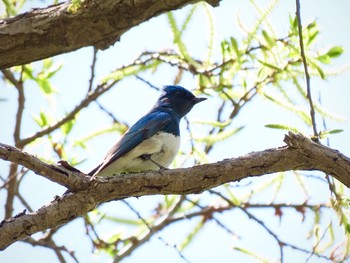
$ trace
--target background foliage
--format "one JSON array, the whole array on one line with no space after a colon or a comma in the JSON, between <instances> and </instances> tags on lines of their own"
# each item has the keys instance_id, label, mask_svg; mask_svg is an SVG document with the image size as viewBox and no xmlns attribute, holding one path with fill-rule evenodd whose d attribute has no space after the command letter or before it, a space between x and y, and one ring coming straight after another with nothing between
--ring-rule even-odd
<instances>
[{"instance_id":1,"label":"background foliage","mask_svg":"<svg viewBox=\"0 0 350 263\"><path fill-rule=\"evenodd\" d=\"M300 54L300 38L294 5L271 1L244 3L224 0L219 8L213 9L202 2L162 16L140 26L107 51L101 52L91 48L2 71L1 94L1 117L5 128L1 132L1 141L12 144L53 163L63 158L86 172L94 166L121 134L153 105L162 84L179 84L192 90L195 94L209 97L208 101L196 107L182 123L182 147L172 167L182 167L215 161L282 144L282 136L288 130L300 132L349 154L349 135L348 108L336 77L347 74L349 55L344 53L344 43L322 38L318 18L303 17L302 34L308 71L311 78L311 94L307 89L302 58ZM289 172L245 180L237 184L227 184L199 195L142 197L102 205L84 217L64 226L34 236L12 246L0 255L7 262L19 260L18 249L29 251L30 257L40 262L48 254L53 260L75 262L104 262L111 259L138 262L143 260L181 262L204 262L236 260L273 262L280 261L340 262L349 258L349 190L327 175L313 172ZM2 217L9 217L23 210L34 211L65 190L20 167L1 163L1 181L0 196ZM28 2L24 1L2 1L2 17L16 15L31 6L47 5L53 2ZM338 102L347 110L336 112ZM347 25L339 23L340 32ZM310 113L310 104L316 113ZM95 255L92 259L86 251Z\"/></svg>"}]
</instances>

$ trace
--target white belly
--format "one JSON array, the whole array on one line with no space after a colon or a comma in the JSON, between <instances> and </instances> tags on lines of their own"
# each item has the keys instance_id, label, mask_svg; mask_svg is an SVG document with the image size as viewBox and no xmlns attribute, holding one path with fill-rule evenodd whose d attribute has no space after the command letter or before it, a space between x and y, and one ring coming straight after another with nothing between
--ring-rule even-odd
<instances>
[{"instance_id":1,"label":"white belly","mask_svg":"<svg viewBox=\"0 0 350 263\"><path fill-rule=\"evenodd\" d=\"M159 166L154 163L155 162L165 167L169 166L176 156L178 152L180 144L180 137L167 133L158 133L152 137L144 141L127 153L106 167L96 175L101 176L109 176L115 174L125 173L146 171L151 170L158 170ZM143 158L140 156L148 154L154 162L150 161Z\"/></svg>"}]
</instances>

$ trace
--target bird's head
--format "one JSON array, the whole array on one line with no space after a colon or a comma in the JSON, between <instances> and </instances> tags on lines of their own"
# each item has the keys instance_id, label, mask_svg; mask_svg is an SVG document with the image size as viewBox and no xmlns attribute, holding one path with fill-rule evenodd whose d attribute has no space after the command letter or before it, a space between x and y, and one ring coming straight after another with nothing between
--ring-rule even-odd
<instances>
[{"instance_id":1,"label":"bird's head","mask_svg":"<svg viewBox=\"0 0 350 263\"><path fill-rule=\"evenodd\" d=\"M184 116L191 110L194 105L202 101L206 100L206 98L199 98L194 96L191 92L184 88L180 86L166 86L163 88L163 92L162 94L158 100L157 105L160 106L164 106L169 107L176 111L180 118Z\"/></svg>"}]
</instances>

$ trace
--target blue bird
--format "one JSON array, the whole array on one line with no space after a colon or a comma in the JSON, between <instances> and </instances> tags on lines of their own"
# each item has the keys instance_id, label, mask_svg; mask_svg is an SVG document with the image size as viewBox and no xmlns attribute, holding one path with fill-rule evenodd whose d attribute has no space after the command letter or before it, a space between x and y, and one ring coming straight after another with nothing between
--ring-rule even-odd
<instances>
[{"instance_id":1,"label":"blue bird","mask_svg":"<svg viewBox=\"0 0 350 263\"><path fill-rule=\"evenodd\" d=\"M150 170L156 170L168 167L175 157L179 149L180 143L180 134L179 125L180 119L186 115L192 108L196 104L207 99L205 98L199 98L194 96L191 92L180 86L164 86L163 92L154 106L149 112L135 123L108 152L103 162L89 173L93 178L97 176L106 176L123 173L139 172Z\"/></svg>"}]
</instances>

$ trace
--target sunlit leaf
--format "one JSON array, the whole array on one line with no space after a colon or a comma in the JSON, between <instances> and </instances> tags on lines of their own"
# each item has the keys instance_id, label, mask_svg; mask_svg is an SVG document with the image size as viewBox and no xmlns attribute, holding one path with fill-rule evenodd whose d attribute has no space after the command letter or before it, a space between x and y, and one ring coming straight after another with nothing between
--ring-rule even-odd
<instances>
[{"instance_id":1,"label":"sunlit leaf","mask_svg":"<svg viewBox=\"0 0 350 263\"><path fill-rule=\"evenodd\" d=\"M182 26L182 28L180 31L179 29L173 12L168 12L167 15L168 20L171 30L173 34L174 44L176 44L180 53L184 59L188 62L193 66L197 64L192 58L189 53L185 44L182 40L182 35L188 24L191 19L191 18L197 7L197 5L193 5Z\"/></svg>"},{"instance_id":2,"label":"sunlit leaf","mask_svg":"<svg viewBox=\"0 0 350 263\"><path fill-rule=\"evenodd\" d=\"M230 201L237 206L240 206L241 204L241 200L237 197L236 196L230 188L228 184L224 185L224 186L229 196Z\"/></svg>"},{"instance_id":3,"label":"sunlit leaf","mask_svg":"<svg viewBox=\"0 0 350 263\"><path fill-rule=\"evenodd\" d=\"M270 68L274 69L280 72L283 70L278 67L278 66L270 64L270 63L263 61L259 59L256 60L258 61L265 66L269 67Z\"/></svg>"},{"instance_id":4,"label":"sunlit leaf","mask_svg":"<svg viewBox=\"0 0 350 263\"><path fill-rule=\"evenodd\" d=\"M263 24L266 22L267 18L276 6L278 5L279 1L280 0L275 0L271 1L266 5L264 10L259 9L253 0L251 2L255 8L256 8L259 13L258 19L257 19L256 23L253 28L249 33L247 39L246 38L247 45L251 45L252 41L252 40L256 39L258 35L258 31L262 25Z\"/></svg>"},{"instance_id":5,"label":"sunlit leaf","mask_svg":"<svg viewBox=\"0 0 350 263\"><path fill-rule=\"evenodd\" d=\"M319 133L319 137L322 139L324 139L328 137L330 136L328 135L340 133L344 131L341 129L335 129L333 130L326 130L322 131Z\"/></svg>"},{"instance_id":6,"label":"sunlit leaf","mask_svg":"<svg viewBox=\"0 0 350 263\"><path fill-rule=\"evenodd\" d=\"M43 128L43 127L47 126L49 121L48 122L48 118L47 115L43 112L45 111L41 111L39 115L40 116L32 116L32 117L39 126Z\"/></svg>"},{"instance_id":7,"label":"sunlit leaf","mask_svg":"<svg viewBox=\"0 0 350 263\"><path fill-rule=\"evenodd\" d=\"M95 131L88 135L82 138L75 141L74 144L75 145L85 144L85 143L94 138L104 134L114 132L118 132L121 134L125 133L128 128L125 124L121 123L114 123L111 127L105 128Z\"/></svg>"},{"instance_id":8,"label":"sunlit leaf","mask_svg":"<svg viewBox=\"0 0 350 263\"><path fill-rule=\"evenodd\" d=\"M64 136L67 136L69 134L73 127L76 121L77 120L73 119L71 120L70 120L65 123L60 127L62 132Z\"/></svg>"},{"instance_id":9,"label":"sunlit leaf","mask_svg":"<svg viewBox=\"0 0 350 263\"><path fill-rule=\"evenodd\" d=\"M319 74L322 79L326 79L326 76L324 72L321 67L317 65L314 61L310 60L308 60L308 62L311 66L312 68L316 69L316 70Z\"/></svg>"},{"instance_id":10,"label":"sunlit leaf","mask_svg":"<svg viewBox=\"0 0 350 263\"><path fill-rule=\"evenodd\" d=\"M228 126L230 123L231 125L232 120L224 121L226 122L212 121L206 121L203 120L199 121L192 121L193 124L208 125L213 127L224 128Z\"/></svg>"},{"instance_id":11,"label":"sunlit leaf","mask_svg":"<svg viewBox=\"0 0 350 263\"><path fill-rule=\"evenodd\" d=\"M214 134L199 138L193 138L198 142L203 142L207 144L208 145L212 145L217 142L220 141L222 141L229 138L240 131L245 127L243 126L241 126L241 127L223 131L218 133L219 134Z\"/></svg>"},{"instance_id":12,"label":"sunlit leaf","mask_svg":"<svg viewBox=\"0 0 350 263\"><path fill-rule=\"evenodd\" d=\"M109 221L123 224L133 226L137 226L144 225L144 222L142 220L138 219L134 219L118 217L114 217L106 215L104 215L104 219Z\"/></svg>"},{"instance_id":13,"label":"sunlit leaf","mask_svg":"<svg viewBox=\"0 0 350 263\"><path fill-rule=\"evenodd\" d=\"M265 97L273 102L278 105L281 106L286 109L297 114L306 124L310 126L312 125L311 118L308 112L307 112L287 101L285 101L282 99L276 98L271 95L264 93L264 95Z\"/></svg>"},{"instance_id":14,"label":"sunlit leaf","mask_svg":"<svg viewBox=\"0 0 350 263\"><path fill-rule=\"evenodd\" d=\"M232 55L230 46L228 42L226 41L228 40L223 40L221 43L221 51L223 59L223 61L227 61L227 60L231 59Z\"/></svg>"},{"instance_id":15,"label":"sunlit leaf","mask_svg":"<svg viewBox=\"0 0 350 263\"><path fill-rule=\"evenodd\" d=\"M307 34L303 34L305 37L306 46L310 46L316 39L319 33L319 28L318 30L317 22L315 21L313 21L306 26L307 32Z\"/></svg>"},{"instance_id":16,"label":"sunlit leaf","mask_svg":"<svg viewBox=\"0 0 350 263\"><path fill-rule=\"evenodd\" d=\"M83 1L84 0L71 0L71 2L67 9L68 12L74 14L81 8Z\"/></svg>"},{"instance_id":17,"label":"sunlit leaf","mask_svg":"<svg viewBox=\"0 0 350 263\"><path fill-rule=\"evenodd\" d=\"M208 21L208 27L207 27L209 32L208 34L209 38L208 42L207 53L206 63L210 63L213 53L215 36L214 19L211 6L208 4L204 2L202 2L202 6L204 6L204 10L205 9Z\"/></svg>"},{"instance_id":18,"label":"sunlit leaf","mask_svg":"<svg viewBox=\"0 0 350 263\"><path fill-rule=\"evenodd\" d=\"M50 94L54 92L54 90L50 82L47 78L38 77L36 80L39 85L39 86L44 93L46 94Z\"/></svg>"},{"instance_id":19,"label":"sunlit leaf","mask_svg":"<svg viewBox=\"0 0 350 263\"><path fill-rule=\"evenodd\" d=\"M275 42L270 36L267 32L266 30L262 30L262 34L265 40L268 47L271 48L274 46Z\"/></svg>"},{"instance_id":20,"label":"sunlit leaf","mask_svg":"<svg viewBox=\"0 0 350 263\"><path fill-rule=\"evenodd\" d=\"M156 60L143 65L141 61L140 60L140 64L133 65L127 66L121 69L119 69L102 78L101 83L105 83L109 81L118 81L128 76L137 74L138 73L144 71L148 69L156 68L160 63L160 62Z\"/></svg>"},{"instance_id":21,"label":"sunlit leaf","mask_svg":"<svg viewBox=\"0 0 350 263\"><path fill-rule=\"evenodd\" d=\"M332 58L335 58L340 56L344 51L343 47L341 46L334 46L336 47L332 47L329 51L328 49L327 55Z\"/></svg>"},{"instance_id":22,"label":"sunlit leaf","mask_svg":"<svg viewBox=\"0 0 350 263\"><path fill-rule=\"evenodd\" d=\"M325 64L329 64L331 63L331 59L329 55L325 54L323 55L321 55L317 57L317 61L318 60L323 63Z\"/></svg>"},{"instance_id":23,"label":"sunlit leaf","mask_svg":"<svg viewBox=\"0 0 350 263\"><path fill-rule=\"evenodd\" d=\"M234 247L233 248L233 249L242 253L253 258L259 262L264 263L270 263L271 261L267 259L264 258L256 253L253 252L253 251L240 247L236 246Z\"/></svg>"},{"instance_id":24,"label":"sunlit leaf","mask_svg":"<svg viewBox=\"0 0 350 263\"><path fill-rule=\"evenodd\" d=\"M196 157L196 161L201 164L205 163L209 163L210 161L207 155L203 150L198 147L195 147L194 149L194 153Z\"/></svg>"},{"instance_id":25,"label":"sunlit leaf","mask_svg":"<svg viewBox=\"0 0 350 263\"><path fill-rule=\"evenodd\" d=\"M178 247L180 251L182 251L192 242L194 238L199 232L203 227L205 222L204 220L200 220L197 224L197 225L192 228L192 230Z\"/></svg>"},{"instance_id":26,"label":"sunlit leaf","mask_svg":"<svg viewBox=\"0 0 350 263\"><path fill-rule=\"evenodd\" d=\"M289 21L291 34L289 35L298 35L298 23L297 16L293 16L289 15Z\"/></svg>"},{"instance_id":27,"label":"sunlit leaf","mask_svg":"<svg viewBox=\"0 0 350 263\"><path fill-rule=\"evenodd\" d=\"M230 42L232 47L236 54L237 58L240 58L241 54L241 51L239 49L239 45L237 41L234 37L230 37Z\"/></svg>"},{"instance_id":28,"label":"sunlit leaf","mask_svg":"<svg viewBox=\"0 0 350 263\"><path fill-rule=\"evenodd\" d=\"M278 129L282 130L293 131L295 133L299 133L300 131L295 127L290 126L281 124L266 124L265 127L267 128Z\"/></svg>"}]
</instances>

